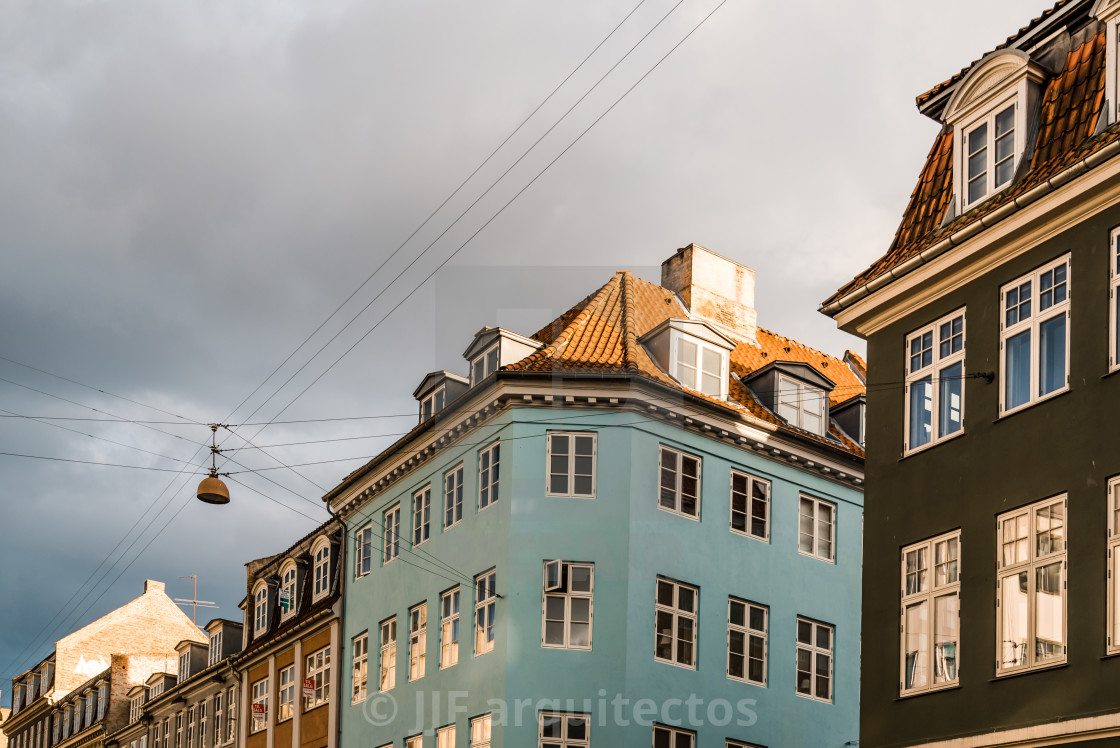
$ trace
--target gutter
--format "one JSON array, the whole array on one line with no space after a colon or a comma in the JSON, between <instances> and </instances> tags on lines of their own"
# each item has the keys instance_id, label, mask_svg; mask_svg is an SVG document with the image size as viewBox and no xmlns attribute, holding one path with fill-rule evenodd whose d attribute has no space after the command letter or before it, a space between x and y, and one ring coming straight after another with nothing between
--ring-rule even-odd
<instances>
[{"instance_id":1,"label":"gutter","mask_svg":"<svg viewBox=\"0 0 1120 748\"><path fill-rule=\"evenodd\" d=\"M843 310L931 261L949 250L966 242L982 231L994 226L1012 214L1044 197L1116 155L1120 153L1120 140L1117 140L1088 155L1083 159L991 212L970 223L902 263L875 277L833 302L819 307L817 311L832 318Z\"/></svg>"}]
</instances>

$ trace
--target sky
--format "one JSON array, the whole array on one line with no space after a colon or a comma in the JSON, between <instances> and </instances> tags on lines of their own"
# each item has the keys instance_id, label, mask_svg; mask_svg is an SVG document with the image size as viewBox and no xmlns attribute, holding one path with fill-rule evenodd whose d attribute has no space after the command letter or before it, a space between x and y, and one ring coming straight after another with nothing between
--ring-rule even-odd
<instances>
[{"instance_id":1,"label":"sky","mask_svg":"<svg viewBox=\"0 0 1120 748\"><path fill-rule=\"evenodd\" d=\"M172 597L189 598L197 574L199 599L217 603L197 618L239 618L246 561L282 551L327 518L320 496L417 421L412 391L426 372L442 368L466 374L462 353L478 328L498 324L529 335L624 268L656 283L661 261L692 241L756 269L758 324L836 355L865 348L816 311L820 301L886 251L939 125L916 112L914 97L989 51L1046 7L1044 0L867 0L785 3L752 0L402 1L175 0L6 0L0 7L0 448L0 665L1 703L9 703L10 678L39 661L59 638L140 594L146 578L164 581ZM222 422L223 471L254 470L229 476L233 503L215 508L193 499L214 422Z\"/></svg>"}]
</instances>

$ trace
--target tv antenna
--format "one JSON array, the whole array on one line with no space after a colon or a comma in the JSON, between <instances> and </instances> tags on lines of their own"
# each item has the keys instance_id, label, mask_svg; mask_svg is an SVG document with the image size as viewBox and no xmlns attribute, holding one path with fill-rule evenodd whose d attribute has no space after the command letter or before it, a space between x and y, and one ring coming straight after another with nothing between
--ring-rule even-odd
<instances>
[{"instance_id":1,"label":"tv antenna","mask_svg":"<svg viewBox=\"0 0 1120 748\"><path fill-rule=\"evenodd\" d=\"M175 598L172 600L181 606L191 605L192 610L192 622L197 626L196 616L198 607L209 608L218 608L219 606L212 601L202 601L197 599L197 584L198 576L194 574L190 575L182 576L178 578L193 579L193 594L191 599L183 599Z\"/></svg>"}]
</instances>

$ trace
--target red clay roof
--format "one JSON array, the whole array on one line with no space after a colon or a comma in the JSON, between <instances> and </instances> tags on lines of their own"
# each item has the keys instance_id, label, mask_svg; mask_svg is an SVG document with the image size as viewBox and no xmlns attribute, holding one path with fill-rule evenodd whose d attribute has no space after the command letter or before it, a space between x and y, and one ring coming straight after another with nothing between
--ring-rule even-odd
<instances>
[{"instance_id":1,"label":"red clay roof","mask_svg":"<svg viewBox=\"0 0 1120 748\"><path fill-rule=\"evenodd\" d=\"M617 272L606 284L535 335L546 347L503 369L509 371L569 372L574 373L627 373L651 379L742 414L746 414L863 457L863 450L834 427L830 427L832 438L823 438L790 426L766 407L733 375L729 389L730 401L723 401L683 387L661 370L637 339L670 318L688 318L689 314L673 292L624 272ZM757 330L757 344L738 338L721 328L736 344L730 356L731 374L744 377L774 361L805 362L837 385L830 394L830 405L836 405L866 391L865 387L844 361L761 328Z\"/></svg>"},{"instance_id":2,"label":"red clay roof","mask_svg":"<svg viewBox=\"0 0 1120 748\"><path fill-rule=\"evenodd\" d=\"M1029 168L1011 188L1005 189L945 226L940 226L952 197L952 131L947 126L937 137L920 175L895 237L887 253L826 300L827 305L896 267L951 234L1007 203L1108 144L1120 139L1120 125L1116 125L1093 137L1093 132L1103 104L1106 49L1105 36L1103 32L1068 53L1064 69L1047 83L1043 96L1038 131Z\"/></svg>"}]
</instances>

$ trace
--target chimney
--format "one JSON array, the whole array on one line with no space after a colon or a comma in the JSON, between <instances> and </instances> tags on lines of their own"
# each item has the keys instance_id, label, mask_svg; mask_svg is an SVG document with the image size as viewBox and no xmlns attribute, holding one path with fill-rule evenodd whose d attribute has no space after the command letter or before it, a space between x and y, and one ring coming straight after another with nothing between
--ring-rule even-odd
<instances>
[{"instance_id":1,"label":"chimney","mask_svg":"<svg viewBox=\"0 0 1120 748\"><path fill-rule=\"evenodd\" d=\"M146 594L153 591L164 592L165 590L165 584L161 582L153 580L145 580L144 593Z\"/></svg>"},{"instance_id":2,"label":"chimney","mask_svg":"<svg viewBox=\"0 0 1120 748\"><path fill-rule=\"evenodd\" d=\"M752 344L756 343L757 315L754 305L754 273L752 269L716 254L694 243L680 249L671 257L662 263L662 287L677 292L694 318L700 318L724 328L736 337Z\"/></svg>"}]
</instances>

